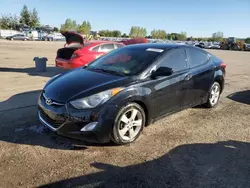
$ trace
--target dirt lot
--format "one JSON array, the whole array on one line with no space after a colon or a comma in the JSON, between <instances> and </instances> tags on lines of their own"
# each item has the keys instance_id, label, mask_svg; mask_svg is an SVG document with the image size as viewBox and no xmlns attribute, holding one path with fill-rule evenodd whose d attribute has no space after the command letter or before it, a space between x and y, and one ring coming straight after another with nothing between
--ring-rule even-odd
<instances>
[{"instance_id":1,"label":"dirt lot","mask_svg":"<svg viewBox=\"0 0 250 188\"><path fill-rule=\"evenodd\" d=\"M57 136L39 123L36 117L36 101L39 92L48 79L60 71L54 67L54 57L57 49L64 44L60 42L12 42L0 40L0 161L0 187L6 188L11 187L36 187L40 186L63 187L144 187L188 187L193 188L218 187L222 188L239 187L249 187L250 179L250 87L249 83L250 77L250 52L211 51L227 63L227 78L225 88L220 104L216 109L192 108L165 118L146 128L139 140L130 145L124 146L102 145L90 145L86 146L83 142L75 141ZM48 58L49 67L47 73L35 73L33 60L35 56Z\"/></svg>"}]
</instances>

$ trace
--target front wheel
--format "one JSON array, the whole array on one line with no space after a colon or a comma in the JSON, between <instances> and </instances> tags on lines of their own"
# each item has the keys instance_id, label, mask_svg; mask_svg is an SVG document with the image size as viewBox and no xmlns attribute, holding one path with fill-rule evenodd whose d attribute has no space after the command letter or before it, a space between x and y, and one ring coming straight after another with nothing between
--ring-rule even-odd
<instances>
[{"instance_id":1,"label":"front wheel","mask_svg":"<svg viewBox=\"0 0 250 188\"><path fill-rule=\"evenodd\" d=\"M120 109L119 113L118 113L114 123L113 129L111 137L112 141L119 145L126 144L130 143L136 140L140 135L144 127L146 118L144 110L139 104L135 103L129 103Z\"/></svg>"},{"instance_id":2,"label":"front wheel","mask_svg":"<svg viewBox=\"0 0 250 188\"><path fill-rule=\"evenodd\" d=\"M205 105L210 108L211 108L215 107L218 103L220 98L221 91L221 87L219 83L218 82L214 82L214 83L211 88L209 93L209 97L207 103Z\"/></svg>"}]
</instances>

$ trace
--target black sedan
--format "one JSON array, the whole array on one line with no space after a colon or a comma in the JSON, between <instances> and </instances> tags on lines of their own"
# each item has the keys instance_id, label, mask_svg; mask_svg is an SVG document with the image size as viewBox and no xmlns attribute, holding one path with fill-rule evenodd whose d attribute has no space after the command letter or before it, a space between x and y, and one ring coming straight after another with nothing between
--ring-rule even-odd
<instances>
[{"instance_id":1,"label":"black sedan","mask_svg":"<svg viewBox=\"0 0 250 188\"><path fill-rule=\"evenodd\" d=\"M67 72L56 76L47 82L38 100L38 115L41 122L52 130L62 135L91 142L105 143L111 140L118 144L123 144L130 143L137 139L145 126L162 117L171 113L187 108L203 104L208 107L214 107L217 105L224 86L224 78L226 65L219 59L213 55L199 48L190 46L174 44L138 44L124 47L111 52L104 56L97 59L88 65Z\"/></svg>"}]
</instances>

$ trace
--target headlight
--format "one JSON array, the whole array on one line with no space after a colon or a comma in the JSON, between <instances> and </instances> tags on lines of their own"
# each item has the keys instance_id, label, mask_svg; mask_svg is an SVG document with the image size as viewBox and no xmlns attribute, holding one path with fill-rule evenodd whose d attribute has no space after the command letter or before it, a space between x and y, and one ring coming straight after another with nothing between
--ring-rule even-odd
<instances>
[{"instance_id":1,"label":"headlight","mask_svg":"<svg viewBox=\"0 0 250 188\"><path fill-rule=\"evenodd\" d=\"M70 103L74 108L79 109L86 109L93 108L99 105L104 103L124 89L125 88L115 88L113 89L107 90L90 96L85 98L78 99L70 102Z\"/></svg>"}]
</instances>

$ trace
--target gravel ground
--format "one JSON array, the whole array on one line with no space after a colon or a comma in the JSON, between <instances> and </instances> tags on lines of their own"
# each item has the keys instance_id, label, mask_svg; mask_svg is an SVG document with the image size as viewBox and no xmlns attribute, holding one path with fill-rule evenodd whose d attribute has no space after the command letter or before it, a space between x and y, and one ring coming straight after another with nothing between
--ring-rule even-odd
<instances>
[{"instance_id":1,"label":"gravel ground","mask_svg":"<svg viewBox=\"0 0 250 188\"><path fill-rule=\"evenodd\" d=\"M250 177L250 89L249 81L250 77L250 53L229 51L210 51L221 58L227 65L227 71L225 89L218 107L214 109L207 109L199 107L186 110L167 117L158 121L146 128L141 136L135 143L124 146L116 146L111 144L99 145L93 145L61 137L51 132L40 124L36 116L36 101L39 92L49 78L60 72L54 65L54 58L57 49L63 46L63 42L21 42L0 40L0 86L1 90L0 95L0 187L6 188L21 187L120 187L174 187L201 188L212 187L229 188L240 187L244 188L249 187ZM44 73L35 73L33 60L35 56L48 58L48 71Z\"/></svg>"}]
</instances>

